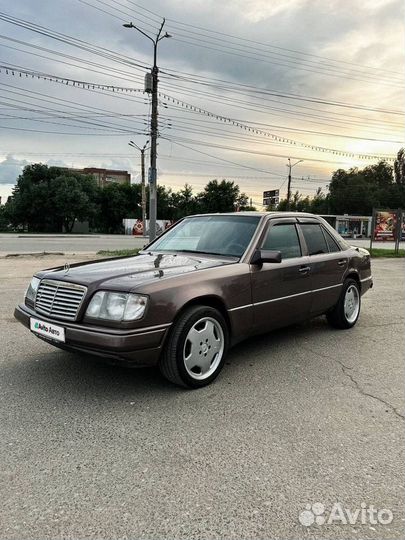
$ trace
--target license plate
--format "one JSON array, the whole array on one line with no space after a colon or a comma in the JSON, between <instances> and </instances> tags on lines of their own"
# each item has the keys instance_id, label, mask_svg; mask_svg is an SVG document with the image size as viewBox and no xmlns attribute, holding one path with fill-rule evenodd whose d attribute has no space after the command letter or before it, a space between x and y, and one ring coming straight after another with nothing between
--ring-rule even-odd
<instances>
[{"instance_id":1,"label":"license plate","mask_svg":"<svg viewBox=\"0 0 405 540\"><path fill-rule=\"evenodd\" d=\"M56 341L65 342L65 328L46 322L34 318L30 318L30 327L31 331L35 333Z\"/></svg>"}]
</instances>

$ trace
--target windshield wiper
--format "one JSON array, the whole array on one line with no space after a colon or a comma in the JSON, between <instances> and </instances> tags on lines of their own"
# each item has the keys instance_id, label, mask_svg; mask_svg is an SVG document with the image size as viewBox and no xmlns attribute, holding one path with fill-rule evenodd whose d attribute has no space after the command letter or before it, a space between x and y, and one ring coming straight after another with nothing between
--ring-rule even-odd
<instances>
[{"instance_id":1,"label":"windshield wiper","mask_svg":"<svg viewBox=\"0 0 405 540\"><path fill-rule=\"evenodd\" d=\"M227 254L220 253L216 252L212 252L199 250L186 250L182 249L184 250L173 250L173 251L181 253L189 253L200 254L217 255L223 257L239 257L239 255Z\"/></svg>"}]
</instances>

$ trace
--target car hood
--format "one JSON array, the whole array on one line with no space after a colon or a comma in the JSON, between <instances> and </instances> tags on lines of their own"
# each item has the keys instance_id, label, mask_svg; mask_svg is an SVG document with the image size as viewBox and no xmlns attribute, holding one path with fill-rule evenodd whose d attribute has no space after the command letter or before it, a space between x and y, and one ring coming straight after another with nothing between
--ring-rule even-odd
<instances>
[{"instance_id":1,"label":"car hood","mask_svg":"<svg viewBox=\"0 0 405 540\"><path fill-rule=\"evenodd\" d=\"M101 260L62 266L43 271L37 274L38 277L76 283L88 286L101 286L114 289L130 290L138 285L208 268L235 263L235 260L177 254L163 254L149 253L130 257Z\"/></svg>"}]
</instances>

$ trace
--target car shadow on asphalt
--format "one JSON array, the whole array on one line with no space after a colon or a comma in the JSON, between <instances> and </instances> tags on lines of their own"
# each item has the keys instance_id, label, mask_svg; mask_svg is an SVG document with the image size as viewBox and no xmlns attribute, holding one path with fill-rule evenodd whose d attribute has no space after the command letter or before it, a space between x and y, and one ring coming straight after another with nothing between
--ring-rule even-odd
<instances>
[{"instance_id":1,"label":"car shadow on asphalt","mask_svg":"<svg viewBox=\"0 0 405 540\"><path fill-rule=\"evenodd\" d=\"M188 391L168 382L161 376L158 367L131 368L108 364L92 356L52 349L48 346L46 351L39 355L37 351L32 351L24 359L23 370L20 361L15 365L15 374L10 373L11 365L7 370L8 374L13 380L13 384L17 384L19 379L24 378L24 384L37 387L42 396L44 395L72 398L73 396L100 399L104 401L120 401L134 397L138 400L143 397L164 396L175 396ZM301 339L307 340L321 334L334 332L322 317L310 321L285 328L266 334L253 337L237 345L229 351L224 372L219 380L226 378L226 383L232 384L238 371L253 361L268 362L278 357L280 349L288 346L293 351L299 348Z\"/></svg>"}]
</instances>

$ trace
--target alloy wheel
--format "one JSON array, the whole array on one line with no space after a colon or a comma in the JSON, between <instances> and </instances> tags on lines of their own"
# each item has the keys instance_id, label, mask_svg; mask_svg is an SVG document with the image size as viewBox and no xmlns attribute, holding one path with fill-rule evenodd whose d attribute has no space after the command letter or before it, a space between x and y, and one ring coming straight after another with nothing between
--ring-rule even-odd
<instances>
[{"instance_id":1,"label":"alloy wheel","mask_svg":"<svg viewBox=\"0 0 405 540\"><path fill-rule=\"evenodd\" d=\"M347 289L345 294L344 305L344 312L346 320L350 323L354 323L358 317L360 306L360 300L359 291L357 287L352 283Z\"/></svg>"},{"instance_id":2,"label":"alloy wheel","mask_svg":"<svg viewBox=\"0 0 405 540\"><path fill-rule=\"evenodd\" d=\"M189 330L184 343L183 352L183 359L186 370L190 377L197 380L203 380L211 376L219 366L225 349L225 339L223 330L220 324L216 319L209 317L203 317L196 322Z\"/></svg>"}]
</instances>

